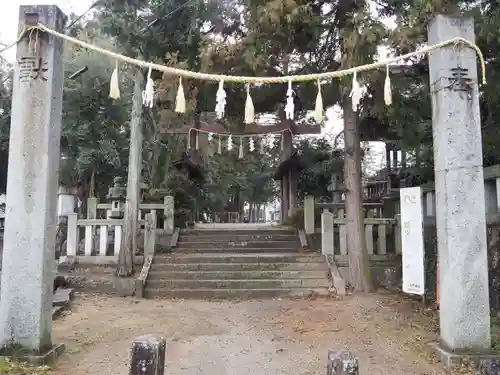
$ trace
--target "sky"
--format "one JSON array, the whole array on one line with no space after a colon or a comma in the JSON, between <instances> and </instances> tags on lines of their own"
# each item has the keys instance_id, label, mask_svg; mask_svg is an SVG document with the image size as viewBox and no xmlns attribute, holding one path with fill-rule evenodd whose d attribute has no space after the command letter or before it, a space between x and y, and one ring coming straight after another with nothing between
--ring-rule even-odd
<instances>
[{"instance_id":1,"label":"sky","mask_svg":"<svg viewBox=\"0 0 500 375\"><path fill-rule=\"evenodd\" d=\"M93 2L92 0L11 0L7 1L2 1L2 10L0 13L0 42L9 44L16 40L18 24L19 5L46 4L56 4L67 14L74 13L79 15L85 12ZM343 128L343 124L340 115L340 108L337 107L327 108L325 125L322 131L322 135L334 136L340 132ZM367 168L371 170L380 168L382 164L384 146L383 142L370 142L370 151L373 161ZM4 56L11 61L15 61L15 48L5 51Z\"/></svg>"}]
</instances>

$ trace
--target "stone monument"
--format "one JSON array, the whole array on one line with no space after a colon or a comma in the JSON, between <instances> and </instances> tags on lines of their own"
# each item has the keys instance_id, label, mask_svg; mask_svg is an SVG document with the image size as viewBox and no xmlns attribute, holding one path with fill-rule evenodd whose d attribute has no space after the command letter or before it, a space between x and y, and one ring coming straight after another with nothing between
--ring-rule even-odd
<instances>
[{"instance_id":1,"label":"stone monument","mask_svg":"<svg viewBox=\"0 0 500 375\"><path fill-rule=\"evenodd\" d=\"M60 154L60 140L63 82L63 68L62 41L39 30L29 33L18 43L14 75L8 169L6 216L0 304L0 345L8 355L9 345L21 346L26 352L41 355L53 351L52 337L52 310L57 209L58 174ZM19 33L27 26L34 26L41 23L61 32L67 19L57 6L20 6Z\"/></svg>"},{"instance_id":2,"label":"stone monument","mask_svg":"<svg viewBox=\"0 0 500 375\"><path fill-rule=\"evenodd\" d=\"M457 353L486 352L490 350L490 322L488 276L483 165L476 56L476 52L464 45L451 45L431 52L429 58L429 67L432 98L432 109L436 203L437 244L439 261L440 307L440 344L435 347L446 364L452 364L447 360ZM439 15L429 24L429 44L434 44L457 37L475 42L474 21L470 17Z\"/></svg>"}]
</instances>

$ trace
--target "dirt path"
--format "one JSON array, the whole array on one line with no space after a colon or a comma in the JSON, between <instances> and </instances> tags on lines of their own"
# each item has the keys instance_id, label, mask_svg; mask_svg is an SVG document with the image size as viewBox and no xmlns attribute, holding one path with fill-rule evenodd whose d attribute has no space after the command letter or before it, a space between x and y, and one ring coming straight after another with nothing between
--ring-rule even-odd
<instances>
[{"instance_id":1,"label":"dirt path","mask_svg":"<svg viewBox=\"0 0 500 375\"><path fill-rule=\"evenodd\" d=\"M71 313L54 324L54 341L66 343L67 353L58 362L54 374L93 375L97 374L126 375L129 350L132 338L149 333L163 335L167 340L167 375L236 375L295 374L299 375L324 374L328 349L347 348L360 357L361 374L380 375L431 375L446 374L439 364L431 363L427 355L427 344L434 336L423 329L423 325L429 325L431 320L414 313L408 302L401 302L392 297L383 295L347 297L343 300L259 300L240 302L216 302L147 300L135 301L131 299L86 296L75 299Z\"/></svg>"}]
</instances>

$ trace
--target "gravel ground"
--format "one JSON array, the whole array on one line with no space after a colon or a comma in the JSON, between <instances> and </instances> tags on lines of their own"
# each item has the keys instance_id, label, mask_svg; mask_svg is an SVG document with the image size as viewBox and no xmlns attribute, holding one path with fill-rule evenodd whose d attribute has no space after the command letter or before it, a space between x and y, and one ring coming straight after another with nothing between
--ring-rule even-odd
<instances>
[{"instance_id":1,"label":"gravel ground","mask_svg":"<svg viewBox=\"0 0 500 375\"><path fill-rule=\"evenodd\" d=\"M328 349L347 348L360 358L361 374L380 375L435 375L447 373L428 355L427 342L434 339L432 319L415 310L417 304L384 294L350 296L340 300L277 300L225 301L221 302L199 301L138 300L97 296L80 296L73 301L72 311L54 323L54 342L64 342L68 351L58 361L54 371L54 375L123 375L128 373L127 362L132 339L143 334L159 334L167 339L167 375L261 375L294 374L299 375L324 374Z\"/></svg>"}]
</instances>

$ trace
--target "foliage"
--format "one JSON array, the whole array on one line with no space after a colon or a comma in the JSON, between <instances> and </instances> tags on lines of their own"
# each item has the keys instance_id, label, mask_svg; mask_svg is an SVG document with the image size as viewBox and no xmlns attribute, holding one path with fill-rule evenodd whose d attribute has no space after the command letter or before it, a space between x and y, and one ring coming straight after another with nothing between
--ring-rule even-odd
<instances>
[{"instance_id":1,"label":"foliage","mask_svg":"<svg viewBox=\"0 0 500 375\"><path fill-rule=\"evenodd\" d=\"M8 162L8 140L10 128L10 111L12 95L11 79L12 71L11 67L4 59L0 58L0 193L4 193L6 189L7 170Z\"/></svg>"},{"instance_id":2,"label":"foliage","mask_svg":"<svg viewBox=\"0 0 500 375\"><path fill-rule=\"evenodd\" d=\"M225 211L234 212L242 212L244 203L247 202L253 204L260 205L270 202L276 196L276 185L273 179L274 171L277 161L276 147L272 149L266 146L263 154L259 153L260 148L259 143L255 142L256 151L252 152L248 151L248 139L243 138L245 150L243 159L238 159L239 143L234 143L232 151L225 150L222 154L216 153L217 145L215 141L208 146L207 173L203 202L203 210L210 216L215 212L221 213Z\"/></svg>"},{"instance_id":3,"label":"foliage","mask_svg":"<svg viewBox=\"0 0 500 375\"><path fill-rule=\"evenodd\" d=\"M112 61L104 60L100 54L77 48L71 48L66 51L65 68L65 78L84 67L88 67L87 71L74 79L65 79L64 94L62 137L61 151L70 161L62 164L61 181L71 186L90 183L91 174L95 173L95 179L102 198L112 183L113 178L124 174L126 162L128 155L128 130L126 126L128 119L128 111L130 100L130 85L126 71L122 73L122 98L116 101L109 98L109 88L111 73L114 68ZM115 49L115 45L110 39L95 31L83 29L78 37L106 48Z\"/></svg>"},{"instance_id":4,"label":"foliage","mask_svg":"<svg viewBox=\"0 0 500 375\"><path fill-rule=\"evenodd\" d=\"M488 84L482 88L481 100L485 164L500 162L499 140L495 125L500 108L498 60L500 10L493 1L414 0L404 3L391 0L376 1L377 11L382 17L393 16L398 26L390 32L370 10L370 5L367 1L295 0L226 0L214 2L186 2L179 0L101 1L96 16L73 27L72 34L98 45L148 60L197 71L264 76L286 74L300 74L332 70L373 61L379 44L388 44L395 53L404 53L414 49L426 40L426 25L437 12L464 10L476 15L478 42L488 62ZM198 206L208 213L216 209L227 209L238 202L236 210L240 210L243 202L265 203L275 198L277 187L271 177L278 162L277 150L268 149L265 155L245 153L243 160L237 159L237 146L232 153L213 156L208 148L201 150L205 157L208 184L201 190L170 165L185 152L185 141L182 137L162 135L164 129L176 129L188 121L198 121L203 113L213 111L216 86L213 82L183 81L188 105L187 114L179 115L173 112L178 80L156 74L157 101L154 109L146 113L144 124L144 153L143 176L151 191L165 189L173 194L187 218L198 200ZM63 166L62 177L88 191L91 175L95 173L98 193L102 197L116 175L126 175L128 151L128 118L131 90L127 67L120 66L122 99L115 102L108 98L109 80L115 62L78 48L70 48L66 51L62 150L75 162ZM430 95L425 59L415 59L415 68L392 76L394 104L388 108L383 104L384 71L360 74L370 94L363 103L362 117L376 119L390 126L399 136L405 148L421 151L421 167L415 173L432 177L432 149ZM303 171L299 180L299 201L307 193L326 200L332 195L327 189L332 171L337 169L340 161L330 158ZM286 85L252 85L251 90L257 114L275 114L278 120L283 117ZM5 178L1 178L6 168L10 96L9 67L3 64L0 70L0 105L5 112L0 117L0 191ZM245 129L242 122L246 92L244 86L227 84L228 102L224 126L233 131ZM317 88L315 83L294 85L297 122L303 122L307 111L313 107ZM318 155L333 154L331 147L325 140L300 141L296 146L308 162ZM350 79L330 82L322 86L325 105L342 104L340 87L350 90ZM90 69L72 81L66 78L84 65Z\"/></svg>"},{"instance_id":5,"label":"foliage","mask_svg":"<svg viewBox=\"0 0 500 375\"><path fill-rule=\"evenodd\" d=\"M24 363L9 359L8 357L4 357L0 359L0 374L5 375L50 375L50 368L47 366L38 366L36 367L28 365Z\"/></svg>"},{"instance_id":6,"label":"foliage","mask_svg":"<svg viewBox=\"0 0 500 375\"><path fill-rule=\"evenodd\" d=\"M331 201L332 193L328 188L331 182L332 174L337 173L342 173L343 167L343 156L338 154L338 150L334 150L331 144L324 139L302 139L297 145L298 151L308 168L303 169L299 177L298 184L298 195L299 201L303 201L304 197L308 195L314 196L316 201Z\"/></svg>"}]
</instances>

